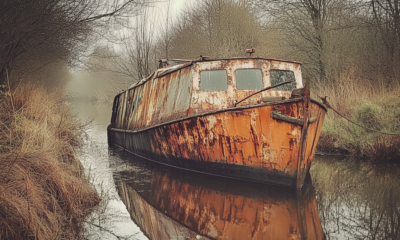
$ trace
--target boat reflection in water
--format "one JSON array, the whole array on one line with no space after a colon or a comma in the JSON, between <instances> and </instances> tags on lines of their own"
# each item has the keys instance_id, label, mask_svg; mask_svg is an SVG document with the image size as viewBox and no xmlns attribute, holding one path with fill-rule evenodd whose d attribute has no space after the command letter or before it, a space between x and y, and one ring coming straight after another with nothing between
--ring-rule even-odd
<instances>
[{"instance_id":1,"label":"boat reflection in water","mask_svg":"<svg viewBox=\"0 0 400 240\"><path fill-rule=\"evenodd\" d=\"M150 239L160 240L167 239L296 239L325 239L318 213L314 189L309 177L307 182L301 191L223 178L176 169L157 164L129 155L125 157L127 170L120 171L114 176L119 194L135 222Z\"/></svg>"}]
</instances>

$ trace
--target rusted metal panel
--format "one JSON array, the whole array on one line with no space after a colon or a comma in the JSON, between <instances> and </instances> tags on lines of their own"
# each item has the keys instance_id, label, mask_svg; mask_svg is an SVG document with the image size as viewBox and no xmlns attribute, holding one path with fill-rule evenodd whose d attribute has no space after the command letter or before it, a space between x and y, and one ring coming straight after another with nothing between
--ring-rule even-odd
<instances>
[{"instance_id":1,"label":"rusted metal panel","mask_svg":"<svg viewBox=\"0 0 400 240\"><path fill-rule=\"evenodd\" d=\"M163 106L160 111L160 113L157 117L158 123L162 122L163 121L167 121L172 114L173 106L176 99L176 93L178 89L179 82L178 73L180 72L173 72L172 74L164 76L163 78L165 82L164 81L164 86L163 90L160 95L160 99L156 101L158 101L162 100L163 102Z\"/></svg>"},{"instance_id":2,"label":"rusted metal panel","mask_svg":"<svg viewBox=\"0 0 400 240\"><path fill-rule=\"evenodd\" d=\"M132 109L131 114L130 121L128 124L128 129L133 130L138 128L138 114L137 114L139 109L138 109L139 91L140 88L132 88L133 92L132 105Z\"/></svg>"},{"instance_id":3,"label":"rusted metal panel","mask_svg":"<svg viewBox=\"0 0 400 240\"><path fill-rule=\"evenodd\" d=\"M245 110L230 110L203 116L198 116L136 133L127 133L126 139L132 139L132 145L128 150L155 160L180 167L248 180L295 187L301 148L301 126L284 121L274 119L271 115L272 111L279 111L288 116L302 118L302 102L293 101L283 104L249 108ZM323 121L316 121L310 125L310 136L316 137L313 126ZM311 106L320 109L319 105L312 102ZM317 142L316 138L308 141ZM323 109L320 114L325 114Z\"/></svg>"},{"instance_id":4,"label":"rusted metal panel","mask_svg":"<svg viewBox=\"0 0 400 240\"><path fill-rule=\"evenodd\" d=\"M317 120L313 122L309 122L306 139L305 140L305 152L303 157L300 161L302 166L303 171L300 176L303 180L308 172L311 165L312 160L314 156L317 144L320 134L324 119L325 115L325 110L315 105L311 104L309 111L310 111L310 119L313 117L317 119ZM301 179L300 182L304 182Z\"/></svg>"},{"instance_id":5,"label":"rusted metal panel","mask_svg":"<svg viewBox=\"0 0 400 240\"><path fill-rule=\"evenodd\" d=\"M132 103L131 110L131 115L129 119L130 119L128 123L128 127L127 129L131 130L138 129L138 115L139 107L138 107L141 100L141 88L139 87L130 90L128 91L133 91Z\"/></svg>"},{"instance_id":6,"label":"rusted metal panel","mask_svg":"<svg viewBox=\"0 0 400 240\"><path fill-rule=\"evenodd\" d=\"M141 85L146 90L145 94L149 95L149 99L144 99L147 105L146 110L140 114L141 118L146 119L146 121L143 126L145 127L176 119L177 118L186 117L190 104L192 80L192 72L190 68L184 68L169 75L166 75L160 78L156 78Z\"/></svg>"},{"instance_id":7,"label":"rusted metal panel","mask_svg":"<svg viewBox=\"0 0 400 240\"><path fill-rule=\"evenodd\" d=\"M146 109L147 107L147 103L145 103L144 99L145 95L144 91L145 85L142 85L137 88L138 92L137 93L137 97L136 101L137 107L137 128L139 129L143 127L144 127L143 122L143 113Z\"/></svg>"},{"instance_id":8,"label":"rusted metal panel","mask_svg":"<svg viewBox=\"0 0 400 240\"><path fill-rule=\"evenodd\" d=\"M169 80L166 84L168 87L166 90L166 97L163 109L160 113L159 117L161 117L161 116L166 119L169 119L170 116L173 115L174 106L177 99L177 95L179 88L179 81L180 83L179 75L179 71L172 73Z\"/></svg>"},{"instance_id":9,"label":"rusted metal panel","mask_svg":"<svg viewBox=\"0 0 400 240\"><path fill-rule=\"evenodd\" d=\"M155 78L151 83L151 95L150 99L153 99L148 104L149 111L147 117L149 122L157 122L157 118L160 114L160 112L163 107L163 103L164 97L160 95L161 90L164 86L163 81L164 83L164 78Z\"/></svg>"},{"instance_id":10,"label":"rusted metal panel","mask_svg":"<svg viewBox=\"0 0 400 240\"><path fill-rule=\"evenodd\" d=\"M227 91L206 91L208 92L201 91L201 85L200 72L204 70L226 69L228 71L226 67L227 61L213 61L211 62L206 62L199 64L194 64L193 83L193 90L192 94L191 107L192 111L189 113L193 114L227 108L231 106L229 97L234 90L232 89L234 88L232 79L228 73L228 87Z\"/></svg>"},{"instance_id":11,"label":"rusted metal panel","mask_svg":"<svg viewBox=\"0 0 400 240\"><path fill-rule=\"evenodd\" d=\"M282 123L272 118L271 113L274 109L273 105L261 108L255 108L244 111L234 111L221 113L197 118L166 126L157 130L155 138L152 143L152 151L166 158L175 157L187 158L202 161L221 162L256 167L261 167L285 172L295 177L297 167L296 167L300 143L301 127L286 123ZM299 116L297 103L292 103L285 112L295 116Z\"/></svg>"},{"instance_id":12,"label":"rusted metal panel","mask_svg":"<svg viewBox=\"0 0 400 240\"><path fill-rule=\"evenodd\" d=\"M123 127L125 129L129 129L129 124L132 120L133 115L132 113L134 109L133 96L134 98L134 89L130 89L126 94L126 103L124 120Z\"/></svg>"},{"instance_id":13,"label":"rusted metal panel","mask_svg":"<svg viewBox=\"0 0 400 240\"><path fill-rule=\"evenodd\" d=\"M116 125L117 128L123 129L123 122L125 110L126 109L125 104L125 97L126 93L125 92L121 94L120 93L119 100L119 107L117 112Z\"/></svg>"},{"instance_id":14,"label":"rusted metal panel","mask_svg":"<svg viewBox=\"0 0 400 240\"><path fill-rule=\"evenodd\" d=\"M130 115L129 117L127 129L132 130L137 129L137 121L138 103L138 88L134 88L129 90L131 99L130 100L131 104L130 109Z\"/></svg>"},{"instance_id":15,"label":"rusted metal panel","mask_svg":"<svg viewBox=\"0 0 400 240\"><path fill-rule=\"evenodd\" d=\"M191 68L185 68L180 70L180 74L178 92L177 90L176 100L173 111L174 115L176 114L176 117L186 117L187 115L188 110L190 106L191 93L192 87L192 83L193 79L192 78L193 72Z\"/></svg>"},{"instance_id":16,"label":"rusted metal panel","mask_svg":"<svg viewBox=\"0 0 400 240\"><path fill-rule=\"evenodd\" d=\"M152 120L151 115L152 117L153 108L148 107L150 106L150 105L153 101L153 97L157 97L153 94L152 84L157 81L152 80L142 85L143 86L143 90L141 102L139 106L139 108L144 108L144 109L139 115L139 123L140 121L139 129L140 129L149 125Z\"/></svg>"}]
</instances>

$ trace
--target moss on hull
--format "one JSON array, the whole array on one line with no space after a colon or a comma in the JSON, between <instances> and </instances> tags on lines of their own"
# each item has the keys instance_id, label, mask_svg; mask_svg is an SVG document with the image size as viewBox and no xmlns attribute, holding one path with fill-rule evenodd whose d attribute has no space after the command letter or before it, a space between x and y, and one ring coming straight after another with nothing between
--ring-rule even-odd
<instances>
[{"instance_id":1,"label":"moss on hull","mask_svg":"<svg viewBox=\"0 0 400 240\"><path fill-rule=\"evenodd\" d=\"M68 108L62 101L63 94L56 92L49 93L43 89L29 85L20 87L13 95L8 94L0 99L0 198L0 239L75 239L80 238L83 220L99 202L99 198L88 182L82 175L82 166L76 157L75 150L82 142L83 126L70 113Z\"/></svg>"}]
</instances>

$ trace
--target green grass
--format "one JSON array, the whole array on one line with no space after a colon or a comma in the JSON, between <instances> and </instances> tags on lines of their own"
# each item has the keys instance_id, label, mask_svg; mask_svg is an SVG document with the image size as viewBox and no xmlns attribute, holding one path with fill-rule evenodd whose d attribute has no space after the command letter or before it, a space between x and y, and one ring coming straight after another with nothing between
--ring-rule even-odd
<instances>
[{"instance_id":1,"label":"green grass","mask_svg":"<svg viewBox=\"0 0 400 240\"><path fill-rule=\"evenodd\" d=\"M387 135L367 130L349 122L335 113L329 109L322 129L319 144L319 150L325 152L343 153L370 159L375 160L389 160L400 159L400 86L389 89L374 87L362 80L356 80L349 78L319 89L319 95L328 96L328 100L332 107L353 121L368 128L387 133L397 133L398 135Z\"/></svg>"}]
</instances>

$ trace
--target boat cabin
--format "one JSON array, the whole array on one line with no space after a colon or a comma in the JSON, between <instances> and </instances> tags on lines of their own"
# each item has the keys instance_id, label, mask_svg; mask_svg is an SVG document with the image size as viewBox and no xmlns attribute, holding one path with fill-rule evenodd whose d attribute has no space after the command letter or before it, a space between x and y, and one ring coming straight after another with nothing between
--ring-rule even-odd
<instances>
[{"instance_id":1,"label":"boat cabin","mask_svg":"<svg viewBox=\"0 0 400 240\"><path fill-rule=\"evenodd\" d=\"M290 97L293 89L302 88L301 64L297 62L259 58L233 58L225 59L178 60L178 65L160 68L147 78L140 81L115 97L111 122L114 128L136 131L146 129L186 118L218 111L223 111L230 108L241 108L273 101L282 101ZM276 85L286 81L294 81L294 83L283 85L257 94L235 106L236 102L264 88Z\"/></svg>"}]
</instances>

